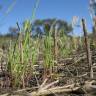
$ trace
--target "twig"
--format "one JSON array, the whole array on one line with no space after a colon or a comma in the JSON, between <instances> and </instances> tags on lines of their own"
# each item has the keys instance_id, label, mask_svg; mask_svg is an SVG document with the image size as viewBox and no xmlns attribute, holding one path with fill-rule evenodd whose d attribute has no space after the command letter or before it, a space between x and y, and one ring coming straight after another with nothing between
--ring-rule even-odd
<instances>
[{"instance_id":1,"label":"twig","mask_svg":"<svg viewBox=\"0 0 96 96\"><path fill-rule=\"evenodd\" d=\"M56 81L55 81L47 85L38 91L49 89L48 88L53 86L53 85L58 83L60 81L58 80Z\"/></svg>"},{"instance_id":2,"label":"twig","mask_svg":"<svg viewBox=\"0 0 96 96\"><path fill-rule=\"evenodd\" d=\"M40 89L43 88L48 80L48 78L46 78L40 87Z\"/></svg>"}]
</instances>

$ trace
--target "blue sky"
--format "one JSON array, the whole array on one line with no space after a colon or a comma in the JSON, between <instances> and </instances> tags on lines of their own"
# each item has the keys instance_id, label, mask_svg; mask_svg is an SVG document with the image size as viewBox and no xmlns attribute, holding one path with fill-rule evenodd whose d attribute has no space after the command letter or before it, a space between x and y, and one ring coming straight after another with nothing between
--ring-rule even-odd
<instances>
[{"instance_id":1,"label":"blue sky","mask_svg":"<svg viewBox=\"0 0 96 96\"><path fill-rule=\"evenodd\" d=\"M36 19L40 19L55 18L65 20L69 22L70 24L72 20L73 15L74 16L79 16L81 19L82 17L86 19L87 23L88 32L89 31L91 31L92 26L92 22L89 12L88 8L89 6L89 0L40 0L39 6L36 12L35 20ZM16 26L16 24L17 20L20 24L26 19L31 18L32 14L32 10L36 1L37 0L16 0L16 2L11 11L5 16L6 11L8 10L8 6L12 5L12 2L15 0L0 0L0 5L2 5L3 6L1 10L0 11L0 32L3 33L4 33L8 32L8 28L11 26ZM75 28L74 31L76 34L81 34L79 33L83 30L80 28Z\"/></svg>"}]
</instances>

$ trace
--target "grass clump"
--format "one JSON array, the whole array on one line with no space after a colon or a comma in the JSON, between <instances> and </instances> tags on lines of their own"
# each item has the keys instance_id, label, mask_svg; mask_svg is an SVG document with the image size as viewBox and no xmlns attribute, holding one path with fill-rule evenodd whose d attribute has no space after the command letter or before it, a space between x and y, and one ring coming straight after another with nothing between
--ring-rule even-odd
<instances>
[{"instance_id":1,"label":"grass clump","mask_svg":"<svg viewBox=\"0 0 96 96\"><path fill-rule=\"evenodd\" d=\"M33 70L33 65L34 65L37 58L36 58L38 54L38 48L36 48L36 44L33 43L33 39L32 39L30 34L31 32L31 26L32 28L30 21L26 21L24 24L23 28L21 30L17 41L16 44L12 45L14 44L10 44L9 53L9 62L8 67L14 80L13 83L14 83L13 85L18 87L18 85L23 85L21 86L25 87L25 81L30 73L32 76Z\"/></svg>"}]
</instances>

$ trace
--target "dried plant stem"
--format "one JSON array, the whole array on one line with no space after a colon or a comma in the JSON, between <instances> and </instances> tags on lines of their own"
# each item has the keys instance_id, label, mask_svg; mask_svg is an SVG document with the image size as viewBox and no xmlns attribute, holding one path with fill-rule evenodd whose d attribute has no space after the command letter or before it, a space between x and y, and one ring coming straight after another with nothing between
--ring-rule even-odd
<instances>
[{"instance_id":1,"label":"dried plant stem","mask_svg":"<svg viewBox=\"0 0 96 96\"><path fill-rule=\"evenodd\" d=\"M82 26L84 34L85 43L86 53L87 56L87 60L89 64L90 76L90 78L93 78L93 75L92 62L90 49L90 46L87 33L86 24L85 26L85 21L86 20L82 19Z\"/></svg>"}]
</instances>

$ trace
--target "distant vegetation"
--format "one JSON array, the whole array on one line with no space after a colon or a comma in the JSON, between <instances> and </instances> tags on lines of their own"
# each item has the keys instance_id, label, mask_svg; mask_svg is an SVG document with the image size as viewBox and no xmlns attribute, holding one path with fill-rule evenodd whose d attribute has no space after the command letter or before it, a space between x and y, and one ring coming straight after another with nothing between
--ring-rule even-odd
<instances>
[{"instance_id":1,"label":"distant vegetation","mask_svg":"<svg viewBox=\"0 0 96 96\"><path fill-rule=\"evenodd\" d=\"M60 32L61 29L62 32L60 33L63 33L67 35L68 35L68 33L72 32L72 27L70 23L69 25L66 21L60 20L52 19L38 20L40 19L36 20L30 25L32 26L31 31L31 36L35 38L37 37L41 38L49 31L51 26L52 26L53 22L57 21L55 22L57 23L53 26L53 28L54 26L53 31L55 30L55 26L57 26ZM0 46L5 43L7 43L12 39L16 39L17 38L19 34L19 29L17 25L17 27L13 27L13 26L9 28L9 32L8 33L4 35L0 35L0 42L1 40ZM25 20L24 22L26 22Z\"/></svg>"}]
</instances>

